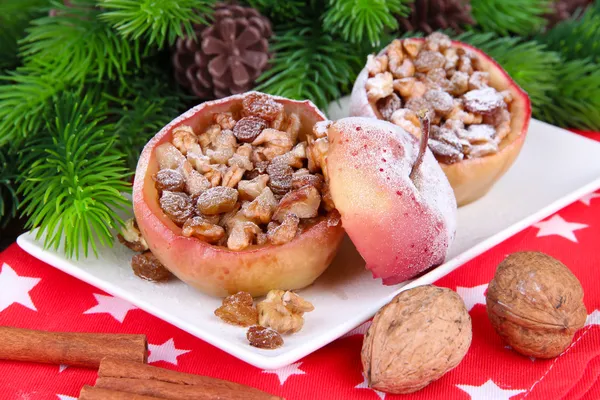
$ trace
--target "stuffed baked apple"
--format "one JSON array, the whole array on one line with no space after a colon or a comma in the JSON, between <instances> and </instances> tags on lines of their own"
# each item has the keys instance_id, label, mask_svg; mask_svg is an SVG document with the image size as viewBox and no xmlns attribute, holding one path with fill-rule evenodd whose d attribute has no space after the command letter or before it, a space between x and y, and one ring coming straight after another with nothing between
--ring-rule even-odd
<instances>
[{"instance_id":1,"label":"stuffed baked apple","mask_svg":"<svg viewBox=\"0 0 600 400\"><path fill-rule=\"evenodd\" d=\"M432 122L429 146L445 173L454 190L459 207L482 197L514 162L524 142L531 114L531 104L527 95L494 60L481 51L461 42L452 41L442 33L434 33L423 39L398 39L393 41L376 56L369 56L366 66L357 78L353 89L351 103L351 115L377 118L390 121L417 136L421 135L416 112L422 109L429 109Z\"/></svg>"},{"instance_id":2,"label":"stuffed baked apple","mask_svg":"<svg viewBox=\"0 0 600 400\"><path fill-rule=\"evenodd\" d=\"M139 228L151 251L164 266L183 281L204 292L220 297L243 291L255 296L265 295L271 289L299 289L311 284L333 260L343 236L339 216L330 199L328 186L319 162L312 157L320 152L308 148L306 140L316 123L326 118L310 101L294 101L255 92L251 92L199 105L176 119L160 131L144 148L138 164L133 192L134 210Z\"/></svg>"}]
</instances>

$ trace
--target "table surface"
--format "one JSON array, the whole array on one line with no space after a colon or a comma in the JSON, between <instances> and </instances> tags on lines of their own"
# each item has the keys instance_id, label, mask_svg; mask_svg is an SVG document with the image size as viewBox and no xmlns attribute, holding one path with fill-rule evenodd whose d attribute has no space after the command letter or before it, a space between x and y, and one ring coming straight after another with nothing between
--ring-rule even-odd
<instances>
[{"instance_id":1,"label":"table surface","mask_svg":"<svg viewBox=\"0 0 600 400\"><path fill-rule=\"evenodd\" d=\"M473 342L467 355L459 366L423 390L404 398L417 399L470 399L474 400L535 399L600 399L600 289L597 284L600 265L600 191L589 194L546 219L535 224L464 265L436 283L457 291L464 299L471 316L473 325ZM361 374L360 352L363 335L369 323L363 325L322 349L287 367L272 371L264 371L248 365L204 342L132 306L33 258L14 244L0 254L0 325L60 331L143 333L148 337L150 354L148 362L153 365L226 379L254 386L289 399L385 399L402 398L368 389ZM571 346L557 358L549 360L533 359L519 355L506 345L494 331L487 317L485 306L485 291L498 263L509 253L524 250L542 251L557 258L567 265L580 280L584 288L588 318L585 327L577 332ZM83 384L94 384L96 371L72 367L0 361L0 399L76 399ZM598 133L578 132L593 139L600 140Z\"/></svg>"}]
</instances>

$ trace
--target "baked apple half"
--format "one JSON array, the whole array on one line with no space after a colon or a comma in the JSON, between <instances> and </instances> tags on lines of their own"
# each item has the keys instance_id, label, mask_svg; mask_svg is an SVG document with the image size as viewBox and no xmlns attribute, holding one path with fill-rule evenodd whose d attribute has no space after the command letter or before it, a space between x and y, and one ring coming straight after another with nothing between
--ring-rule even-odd
<instances>
[{"instance_id":1,"label":"baked apple half","mask_svg":"<svg viewBox=\"0 0 600 400\"><path fill-rule=\"evenodd\" d=\"M455 193L457 204L461 206L474 201L486 194L498 179L506 172L516 159L525 140L531 115L531 106L529 97L496 62L483 52L464 43L453 41L447 36L440 33L434 33L423 39L419 38L395 39L376 56L370 55L365 67L356 80L351 97L351 115L383 119L398 125L416 136L420 136L420 127L416 113L423 109L429 110L432 124L429 146L445 173Z\"/></svg>"},{"instance_id":2,"label":"baked apple half","mask_svg":"<svg viewBox=\"0 0 600 400\"><path fill-rule=\"evenodd\" d=\"M344 234L337 211L331 202L328 186L319 162L312 157L320 152L307 146L307 135L311 135L315 123L325 120L324 116L310 101L295 101L253 92L201 104L190 110L167 125L144 147L137 168L133 192L134 211L139 228L151 251L166 268L183 281L208 294L222 296L244 291L254 296L264 295L271 289L299 289L310 285L332 262Z\"/></svg>"}]
</instances>

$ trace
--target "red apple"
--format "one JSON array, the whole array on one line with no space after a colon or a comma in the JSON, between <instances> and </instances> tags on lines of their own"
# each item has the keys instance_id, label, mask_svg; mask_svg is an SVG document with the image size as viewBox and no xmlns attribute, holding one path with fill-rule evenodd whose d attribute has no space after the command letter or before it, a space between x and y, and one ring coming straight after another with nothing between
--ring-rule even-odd
<instances>
[{"instance_id":1,"label":"red apple","mask_svg":"<svg viewBox=\"0 0 600 400\"><path fill-rule=\"evenodd\" d=\"M309 285L322 274L334 258L344 234L341 224L330 224L326 216L288 243L280 245L251 246L241 251L232 251L226 247L212 245L195 238L183 236L180 228L162 211L152 176L158 171L155 149L161 144L172 140L172 131L176 126L189 125L197 132L201 132L211 124L213 113L240 110L245 93L214 101L202 103L174 120L154 136L144 148L137 166L133 191L134 212L141 232L152 252L166 268L183 281L206 293L217 296L224 296L244 290L254 296L265 295L270 289L299 289ZM286 112L299 114L301 121L300 141L311 131L314 124L326 118L310 101L294 101L279 97L273 98L283 106Z\"/></svg>"},{"instance_id":2,"label":"red apple","mask_svg":"<svg viewBox=\"0 0 600 400\"><path fill-rule=\"evenodd\" d=\"M504 69L489 56L480 50L462 42L452 41L452 47L466 49L476 56L484 72L490 73L490 86L499 91L507 90L511 93L513 100L509 107L511 116L510 133L499 143L499 151L495 154L482 157L465 159L461 161L451 164L439 162L454 191L458 205L461 206L474 201L486 194L497 181L512 165L519 153L525 140L531 116L531 103L529 97L508 74ZM366 66L358 76L352 92L350 112L352 116L361 116L373 118L383 118L375 106L367 99L366 83L369 76ZM386 54L388 47L385 47L379 54ZM419 38L410 40L422 42L426 39Z\"/></svg>"},{"instance_id":3,"label":"red apple","mask_svg":"<svg viewBox=\"0 0 600 400\"><path fill-rule=\"evenodd\" d=\"M331 194L336 207L340 213L344 228L366 262L366 267L371 270L375 278L382 278L384 284L396 284L411 278L428 268L444 261L455 234L456 224L456 203L452 189L442 170L430 150L418 139L392 123L370 118L350 117L333 122L328 129L329 146L327 166Z\"/></svg>"}]
</instances>

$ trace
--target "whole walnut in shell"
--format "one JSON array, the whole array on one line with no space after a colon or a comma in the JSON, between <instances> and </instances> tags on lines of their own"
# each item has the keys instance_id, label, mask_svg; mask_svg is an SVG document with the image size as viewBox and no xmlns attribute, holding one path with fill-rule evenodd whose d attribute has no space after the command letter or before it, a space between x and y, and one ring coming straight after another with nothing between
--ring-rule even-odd
<instances>
[{"instance_id":1,"label":"whole walnut in shell","mask_svg":"<svg viewBox=\"0 0 600 400\"><path fill-rule=\"evenodd\" d=\"M472 337L471 319L460 296L449 289L426 285L407 290L399 294L388 304L378 311L364 339L361 355L364 373L371 388L389 393L403 394L418 391L439 378L459 364L468 351Z\"/></svg>"},{"instance_id":2,"label":"whole walnut in shell","mask_svg":"<svg viewBox=\"0 0 600 400\"><path fill-rule=\"evenodd\" d=\"M494 277L488 287L486 300L488 316L496 331L513 349L522 354L539 358L550 358L558 356L571 344L575 332L583 326L586 320L587 313L583 300L583 290L579 281L563 263L541 252L519 252L509 255L498 267Z\"/></svg>"}]
</instances>

